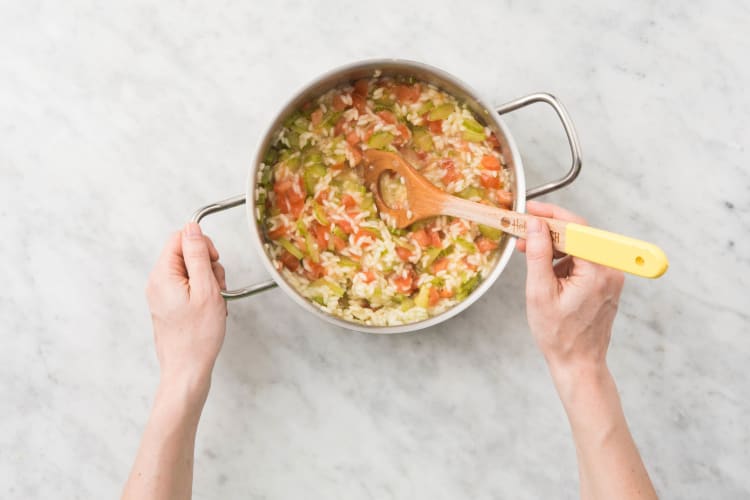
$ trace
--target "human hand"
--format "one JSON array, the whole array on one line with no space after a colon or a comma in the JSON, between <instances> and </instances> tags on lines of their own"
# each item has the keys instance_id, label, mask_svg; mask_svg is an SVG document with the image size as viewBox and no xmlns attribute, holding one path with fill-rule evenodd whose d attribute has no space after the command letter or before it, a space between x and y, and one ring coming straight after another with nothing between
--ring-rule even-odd
<instances>
[{"instance_id":1,"label":"human hand","mask_svg":"<svg viewBox=\"0 0 750 500\"><path fill-rule=\"evenodd\" d=\"M528 321L532 333L549 366L559 388L562 379L579 376L583 373L606 373L606 354L624 277L622 272L570 256L554 255L547 223L538 219L530 219L527 228L527 241L519 240L517 244L518 249L526 252L527 270L526 296ZM584 219L568 211L553 205L530 201L527 206L529 213L539 216L570 221L581 224L586 224ZM553 265L553 257L563 257Z\"/></svg>"},{"instance_id":2,"label":"human hand","mask_svg":"<svg viewBox=\"0 0 750 500\"><path fill-rule=\"evenodd\" d=\"M210 239L203 235L197 223L188 223L183 230L171 236L149 278L146 293L152 316L156 349L161 371L162 383L178 384L202 405L208 393L211 373L224 339L227 313L226 303L219 291L226 288L224 269L218 261L219 255Z\"/></svg>"}]
</instances>

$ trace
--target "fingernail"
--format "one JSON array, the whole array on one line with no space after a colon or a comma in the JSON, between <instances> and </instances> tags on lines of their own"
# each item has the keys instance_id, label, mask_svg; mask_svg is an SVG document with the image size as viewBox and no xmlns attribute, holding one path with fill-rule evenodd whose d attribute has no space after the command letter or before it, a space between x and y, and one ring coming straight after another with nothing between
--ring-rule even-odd
<instances>
[{"instance_id":1,"label":"fingernail","mask_svg":"<svg viewBox=\"0 0 750 500\"><path fill-rule=\"evenodd\" d=\"M527 221L527 234L537 234L541 232L542 228L541 221L535 217L529 217Z\"/></svg>"},{"instance_id":2,"label":"fingernail","mask_svg":"<svg viewBox=\"0 0 750 500\"><path fill-rule=\"evenodd\" d=\"M194 239L201 237L202 233L200 227L197 223L191 222L186 225L184 231L185 236L189 238Z\"/></svg>"}]
</instances>

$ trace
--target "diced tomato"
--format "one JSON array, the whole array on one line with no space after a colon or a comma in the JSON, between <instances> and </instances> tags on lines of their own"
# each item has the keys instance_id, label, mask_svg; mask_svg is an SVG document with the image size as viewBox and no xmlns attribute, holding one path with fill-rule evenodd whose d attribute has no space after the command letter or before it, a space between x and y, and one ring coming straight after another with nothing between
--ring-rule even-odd
<instances>
[{"instance_id":1,"label":"diced tomato","mask_svg":"<svg viewBox=\"0 0 750 500\"><path fill-rule=\"evenodd\" d=\"M413 287L413 279L411 275L407 275L406 277L400 275L393 279L393 282L396 288L399 293L410 293Z\"/></svg>"},{"instance_id":2,"label":"diced tomato","mask_svg":"<svg viewBox=\"0 0 750 500\"><path fill-rule=\"evenodd\" d=\"M354 158L354 162L352 166L356 166L359 165L362 160L363 155L362 154L361 150L357 147L350 147L350 151L352 155Z\"/></svg>"},{"instance_id":3,"label":"diced tomato","mask_svg":"<svg viewBox=\"0 0 750 500\"><path fill-rule=\"evenodd\" d=\"M469 256L467 256L463 258L463 261L466 266L469 270L474 271L477 269L477 266L469 262L468 257Z\"/></svg>"},{"instance_id":4,"label":"diced tomato","mask_svg":"<svg viewBox=\"0 0 750 500\"><path fill-rule=\"evenodd\" d=\"M347 220L343 219L338 219L335 223L339 228L347 234L351 234L353 233L353 229L351 225Z\"/></svg>"},{"instance_id":5,"label":"diced tomato","mask_svg":"<svg viewBox=\"0 0 750 500\"><path fill-rule=\"evenodd\" d=\"M288 177L280 180L277 180L274 184L273 189L276 194L279 195L286 193L288 190L292 188L292 179Z\"/></svg>"},{"instance_id":6,"label":"diced tomato","mask_svg":"<svg viewBox=\"0 0 750 500\"><path fill-rule=\"evenodd\" d=\"M376 113L382 120L388 124L393 124L394 126L397 122L397 119L395 115L391 112L386 110L383 110Z\"/></svg>"},{"instance_id":7,"label":"diced tomato","mask_svg":"<svg viewBox=\"0 0 750 500\"><path fill-rule=\"evenodd\" d=\"M421 248L426 248L430 245L431 241L431 237L424 228L422 228L413 232L411 236L418 243Z\"/></svg>"},{"instance_id":8,"label":"diced tomato","mask_svg":"<svg viewBox=\"0 0 750 500\"><path fill-rule=\"evenodd\" d=\"M459 220L455 221L451 224L451 232L456 233L454 234L461 235L466 234L467 230L467 228L465 224Z\"/></svg>"},{"instance_id":9,"label":"diced tomato","mask_svg":"<svg viewBox=\"0 0 750 500\"><path fill-rule=\"evenodd\" d=\"M366 142L370 139L374 132L374 125L372 125L366 129L364 133L363 141Z\"/></svg>"},{"instance_id":10,"label":"diced tomato","mask_svg":"<svg viewBox=\"0 0 750 500\"><path fill-rule=\"evenodd\" d=\"M364 229L360 229L354 236L354 242L359 245L363 248L366 248L371 245L370 239L371 240L375 239L371 232ZM359 241L364 239L367 240L360 243Z\"/></svg>"},{"instance_id":11,"label":"diced tomato","mask_svg":"<svg viewBox=\"0 0 750 500\"><path fill-rule=\"evenodd\" d=\"M375 273L371 270L365 270L367 271L362 271L363 276L363 280L362 281L366 283L370 283L376 279L376 277Z\"/></svg>"},{"instance_id":12,"label":"diced tomato","mask_svg":"<svg viewBox=\"0 0 750 500\"><path fill-rule=\"evenodd\" d=\"M432 306L436 305L439 301L440 300L440 296L438 290L433 286L434 287L430 287L429 294L429 305Z\"/></svg>"},{"instance_id":13,"label":"diced tomato","mask_svg":"<svg viewBox=\"0 0 750 500\"><path fill-rule=\"evenodd\" d=\"M341 252L347 246L347 242L343 239L337 236L333 236L333 244L336 251Z\"/></svg>"},{"instance_id":14,"label":"diced tomato","mask_svg":"<svg viewBox=\"0 0 750 500\"><path fill-rule=\"evenodd\" d=\"M394 88L395 93L398 101L402 103L413 103L420 99L419 98L421 94L421 89L418 83L413 85L396 85Z\"/></svg>"},{"instance_id":15,"label":"diced tomato","mask_svg":"<svg viewBox=\"0 0 750 500\"><path fill-rule=\"evenodd\" d=\"M433 268L433 272L437 273L438 272L447 269L450 260L444 257L439 259L434 262L432 268Z\"/></svg>"},{"instance_id":16,"label":"diced tomato","mask_svg":"<svg viewBox=\"0 0 750 500\"><path fill-rule=\"evenodd\" d=\"M316 127L322 122L323 114L323 110L319 108L312 112L310 119L311 117L311 122L314 127Z\"/></svg>"},{"instance_id":17,"label":"diced tomato","mask_svg":"<svg viewBox=\"0 0 750 500\"><path fill-rule=\"evenodd\" d=\"M287 227L283 225L281 225L275 229L268 231L268 237L273 240L279 239L287 233Z\"/></svg>"},{"instance_id":18,"label":"diced tomato","mask_svg":"<svg viewBox=\"0 0 750 500\"><path fill-rule=\"evenodd\" d=\"M397 131L398 129L398 134L394 140L394 144L398 145L402 145L409 141L411 137L411 132L407 126L401 123L396 125Z\"/></svg>"},{"instance_id":19,"label":"diced tomato","mask_svg":"<svg viewBox=\"0 0 750 500\"><path fill-rule=\"evenodd\" d=\"M396 247L396 252L399 258L403 261L408 261L412 254L411 250L405 247L399 246Z\"/></svg>"},{"instance_id":20,"label":"diced tomato","mask_svg":"<svg viewBox=\"0 0 750 500\"><path fill-rule=\"evenodd\" d=\"M346 140L350 145L355 146L360 142L359 134L355 131L350 131L346 136Z\"/></svg>"},{"instance_id":21,"label":"diced tomato","mask_svg":"<svg viewBox=\"0 0 750 500\"><path fill-rule=\"evenodd\" d=\"M316 238L316 242L320 250L323 250L327 248L330 228L322 225L317 222L318 221L313 221L310 230Z\"/></svg>"},{"instance_id":22,"label":"diced tomato","mask_svg":"<svg viewBox=\"0 0 750 500\"><path fill-rule=\"evenodd\" d=\"M289 251L284 250L280 256L279 259L285 267L286 267L291 271L295 271L299 268L300 262L295 256L288 252Z\"/></svg>"},{"instance_id":23,"label":"diced tomato","mask_svg":"<svg viewBox=\"0 0 750 500\"><path fill-rule=\"evenodd\" d=\"M342 116L339 119L336 123L334 129L334 134L338 136L338 135L342 135L345 131L347 127L348 122L346 118Z\"/></svg>"},{"instance_id":24,"label":"diced tomato","mask_svg":"<svg viewBox=\"0 0 750 500\"><path fill-rule=\"evenodd\" d=\"M319 202L322 202L323 200L327 200L329 195L329 190L326 188L318 192L315 196L315 200ZM330 168L334 168L336 166L334 166Z\"/></svg>"},{"instance_id":25,"label":"diced tomato","mask_svg":"<svg viewBox=\"0 0 750 500\"><path fill-rule=\"evenodd\" d=\"M431 245L437 248L441 248L442 244L440 237L437 231L430 231L429 233L431 240Z\"/></svg>"},{"instance_id":26,"label":"diced tomato","mask_svg":"<svg viewBox=\"0 0 750 500\"><path fill-rule=\"evenodd\" d=\"M276 203L281 213L286 214L291 213L291 206L288 197L285 191L284 193L278 194L276 198Z\"/></svg>"},{"instance_id":27,"label":"diced tomato","mask_svg":"<svg viewBox=\"0 0 750 500\"><path fill-rule=\"evenodd\" d=\"M456 169L455 165L451 159L446 159L441 162L441 166L445 169L445 172L441 180L442 180L443 184L447 185L450 183L463 177L462 173Z\"/></svg>"},{"instance_id":28,"label":"diced tomato","mask_svg":"<svg viewBox=\"0 0 750 500\"><path fill-rule=\"evenodd\" d=\"M354 108L356 108L359 113L362 114L366 113L367 105L366 98L358 94L352 94L352 101Z\"/></svg>"},{"instance_id":29,"label":"diced tomato","mask_svg":"<svg viewBox=\"0 0 750 500\"><path fill-rule=\"evenodd\" d=\"M343 111L346 107L347 106L344 100L344 96L340 94L336 94L333 99L333 101L332 105L334 110L337 111Z\"/></svg>"},{"instance_id":30,"label":"diced tomato","mask_svg":"<svg viewBox=\"0 0 750 500\"><path fill-rule=\"evenodd\" d=\"M485 237L479 237L475 242L476 245L480 252L485 253L495 249L498 247L498 243L489 239Z\"/></svg>"},{"instance_id":31,"label":"diced tomato","mask_svg":"<svg viewBox=\"0 0 750 500\"><path fill-rule=\"evenodd\" d=\"M491 175L483 171L480 175L480 182L483 187L490 189L497 189L501 187L500 181L497 176Z\"/></svg>"},{"instance_id":32,"label":"diced tomato","mask_svg":"<svg viewBox=\"0 0 750 500\"><path fill-rule=\"evenodd\" d=\"M508 208L512 207L513 201L513 196L511 192L503 190L498 190L496 193L496 199L499 204Z\"/></svg>"},{"instance_id":33,"label":"diced tomato","mask_svg":"<svg viewBox=\"0 0 750 500\"><path fill-rule=\"evenodd\" d=\"M326 272L325 267L320 264L316 263L311 260L306 258L303 262L304 262L305 273L304 273L306 277L311 280L315 280L325 276Z\"/></svg>"},{"instance_id":34,"label":"diced tomato","mask_svg":"<svg viewBox=\"0 0 750 500\"><path fill-rule=\"evenodd\" d=\"M349 194L344 194L342 197L342 204L347 208L353 208L353 207L357 206L357 203L353 196Z\"/></svg>"},{"instance_id":35,"label":"diced tomato","mask_svg":"<svg viewBox=\"0 0 750 500\"><path fill-rule=\"evenodd\" d=\"M291 214L295 219L300 217L301 214L304 208L304 200L301 202L296 202L298 203L291 202L290 212Z\"/></svg>"},{"instance_id":36,"label":"diced tomato","mask_svg":"<svg viewBox=\"0 0 750 500\"><path fill-rule=\"evenodd\" d=\"M499 160L495 156L491 155L484 155L481 160L482 167L488 170L500 170L501 166Z\"/></svg>"},{"instance_id":37,"label":"diced tomato","mask_svg":"<svg viewBox=\"0 0 750 500\"><path fill-rule=\"evenodd\" d=\"M491 147L495 149L499 149L500 145L498 140L494 132L490 134L490 135L486 140Z\"/></svg>"},{"instance_id":38,"label":"diced tomato","mask_svg":"<svg viewBox=\"0 0 750 500\"><path fill-rule=\"evenodd\" d=\"M355 81L354 86L354 93L365 98L368 94L368 81L365 79Z\"/></svg>"},{"instance_id":39,"label":"diced tomato","mask_svg":"<svg viewBox=\"0 0 750 500\"><path fill-rule=\"evenodd\" d=\"M454 293L453 290L442 288L439 292L439 296L442 298L449 298L453 297Z\"/></svg>"},{"instance_id":40,"label":"diced tomato","mask_svg":"<svg viewBox=\"0 0 750 500\"><path fill-rule=\"evenodd\" d=\"M343 168L347 165L343 162L341 162L331 166L330 169L337 171L343 170Z\"/></svg>"},{"instance_id":41,"label":"diced tomato","mask_svg":"<svg viewBox=\"0 0 750 500\"><path fill-rule=\"evenodd\" d=\"M426 119L429 130L434 134L442 134L443 130L442 125L443 120L437 120L431 121L427 120Z\"/></svg>"}]
</instances>

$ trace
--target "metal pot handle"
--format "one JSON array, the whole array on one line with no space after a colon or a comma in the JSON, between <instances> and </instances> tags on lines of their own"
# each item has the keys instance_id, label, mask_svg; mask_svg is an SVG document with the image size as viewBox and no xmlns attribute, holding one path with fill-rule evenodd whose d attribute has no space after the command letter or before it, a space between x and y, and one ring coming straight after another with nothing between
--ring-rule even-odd
<instances>
[{"instance_id":1,"label":"metal pot handle","mask_svg":"<svg viewBox=\"0 0 750 500\"><path fill-rule=\"evenodd\" d=\"M208 215L241 205L245 204L246 198L244 194L240 194L227 199L204 206L195 211L191 218L192 222L200 223L203 218ZM221 291L221 295L228 300L237 299L253 295L259 293L277 286L274 280L268 280L262 282L241 288L232 290Z\"/></svg>"},{"instance_id":2,"label":"metal pot handle","mask_svg":"<svg viewBox=\"0 0 750 500\"><path fill-rule=\"evenodd\" d=\"M580 171L581 167L581 151L579 142L573 125L570 117L564 107L553 95L546 93L535 93L511 101L496 108L497 112L502 115L534 103L541 102L549 104L555 111L563 125L569 144L572 156L572 164L566 175L554 181L527 190L526 198L531 199L556 190L569 184L576 178Z\"/></svg>"}]
</instances>

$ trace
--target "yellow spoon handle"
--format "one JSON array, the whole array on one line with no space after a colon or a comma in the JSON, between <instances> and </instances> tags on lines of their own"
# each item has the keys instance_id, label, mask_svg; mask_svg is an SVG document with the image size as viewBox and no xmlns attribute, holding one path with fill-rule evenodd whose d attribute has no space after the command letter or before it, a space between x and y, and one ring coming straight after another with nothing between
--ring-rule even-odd
<instances>
[{"instance_id":1,"label":"yellow spoon handle","mask_svg":"<svg viewBox=\"0 0 750 500\"><path fill-rule=\"evenodd\" d=\"M665 273L668 267L668 260L664 252L656 245L640 240L598 229L573 223L567 223L565 229L564 252L577 257L639 276L650 278L656 278Z\"/></svg>"}]
</instances>

